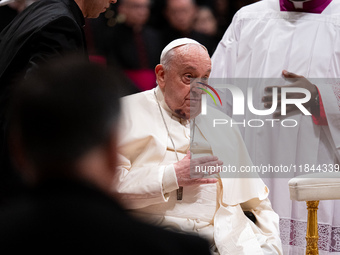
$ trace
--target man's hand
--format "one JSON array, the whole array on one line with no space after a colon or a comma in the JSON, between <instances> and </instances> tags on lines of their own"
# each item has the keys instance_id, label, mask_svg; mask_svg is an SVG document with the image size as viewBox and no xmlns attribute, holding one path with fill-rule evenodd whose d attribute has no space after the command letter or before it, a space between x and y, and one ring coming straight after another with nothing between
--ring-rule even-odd
<instances>
[{"instance_id":1,"label":"man's hand","mask_svg":"<svg viewBox=\"0 0 340 255\"><path fill-rule=\"evenodd\" d=\"M194 159L191 159L191 154L189 150L187 154L183 159L176 163L174 165L178 183L179 186L185 186L197 184L201 184L216 183L218 179L212 178L203 178L206 176L204 172L201 171L202 167L215 166L220 166L224 163L215 156L206 156ZM209 175L207 176L215 174L218 172L212 172L207 174ZM196 171L196 166L199 167L200 171Z\"/></svg>"},{"instance_id":2,"label":"man's hand","mask_svg":"<svg viewBox=\"0 0 340 255\"><path fill-rule=\"evenodd\" d=\"M282 87L286 87L303 88L308 90L311 94L311 98L307 103L303 104L306 108L315 106L315 100L316 96L318 93L318 91L315 85L309 82L305 77L283 70L282 73L285 78L289 79L292 83L291 85L283 86L277 86L267 87L266 86L265 91L271 93L273 88L278 88L278 106L282 105L281 104L281 89ZM272 104L272 97L273 96L270 95L262 97L262 101L264 103L264 108L271 108ZM299 93L287 93L287 98L292 99L296 99L303 98L305 94ZM286 110L287 114L298 109L295 105L287 105ZM275 112L273 117L278 117L281 115L280 112Z\"/></svg>"}]
</instances>

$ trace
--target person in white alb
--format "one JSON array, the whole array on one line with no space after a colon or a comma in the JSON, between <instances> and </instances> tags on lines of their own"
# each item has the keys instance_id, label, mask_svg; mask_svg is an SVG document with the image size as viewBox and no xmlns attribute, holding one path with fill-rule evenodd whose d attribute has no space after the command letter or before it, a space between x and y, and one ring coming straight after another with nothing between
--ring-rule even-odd
<instances>
[{"instance_id":1,"label":"person in white alb","mask_svg":"<svg viewBox=\"0 0 340 255\"><path fill-rule=\"evenodd\" d=\"M291 105L287 109L287 115L280 113L280 109L273 114L263 116L255 115L246 107L245 115L236 115L232 113L233 109L230 93L226 90L220 92L225 103L222 111L240 123L245 120L245 125L238 125L254 165L294 167L290 174L279 172L264 180L271 191L270 198L274 209L280 216L281 237L285 254L304 254L305 240L306 204L301 202L291 202L288 189L288 180L296 175L324 171L334 171L339 164L340 154L340 83L335 78L340 77L340 1L321 0L293 1L289 0L264 0L240 9L235 15L231 24L219 44L212 58L211 78L220 78L231 79L242 84L239 88L245 93L250 87L253 92L254 109L266 110L272 106L272 98L270 94L273 86L289 86L307 89L312 97L304 106L312 115L306 115ZM332 254L332 252L340 252L340 247L337 243L340 229L340 220L336 212L340 207L340 203L332 201L320 201L318 219L320 229L319 249L321 254ZM251 127L247 124L250 119L262 120L265 124L259 128ZM277 119L273 125L265 123L265 119ZM238 78L249 78L246 82L241 82ZM298 98L297 94L292 93L289 97ZM289 122L292 127L286 127Z\"/></svg>"},{"instance_id":2,"label":"person in white alb","mask_svg":"<svg viewBox=\"0 0 340 255\"><path fill-rule=\"evenodd\" d=\"M230 165L238 168L252 164L238 129L222 126L215 129L211 127L213 117L229 119L225 114L209 107L207 116L201 114L201 90L191 85L206 81L210 74L211 60L205 47L192 39L182 38L173 41L164 48L159 64L155 69L158 86L154 89L122 98L122 114L120 122L120 139L118 143L119 154L117 173L114 182L114 192L126 208L130 209L134 215L148 222L166 227L173 228L179 231L194 232L210 241L213 254L282 254L278 226L278 215L272 210L270 202L267 197L269 191L260 178L228 178L228 173L210 173L206 174L202 171L195 171L197 166L200 170L210 166L219 167ZM242 211L251 211L256 218L255 224ZM217 178L219 174L225 178Z\"/></svg>"}]
</instances>

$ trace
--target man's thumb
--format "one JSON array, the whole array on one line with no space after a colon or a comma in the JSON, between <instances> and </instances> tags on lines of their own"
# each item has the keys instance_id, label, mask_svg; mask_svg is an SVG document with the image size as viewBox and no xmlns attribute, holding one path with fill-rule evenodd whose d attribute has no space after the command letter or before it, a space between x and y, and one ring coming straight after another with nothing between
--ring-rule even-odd
<instances>
[{"instance_id":1,"label":"man's thumb","mask_svg":"<svg viewBox=\"0 0 340 255\"><path fill-rule=\"evenodd\" d=\"M294 79L295 77L295 79L297 78L301 78L304 77L291 72L286 71L288 70L283 70L282 73L282 75L286 78Z\"/></svg>"}]
</instances>

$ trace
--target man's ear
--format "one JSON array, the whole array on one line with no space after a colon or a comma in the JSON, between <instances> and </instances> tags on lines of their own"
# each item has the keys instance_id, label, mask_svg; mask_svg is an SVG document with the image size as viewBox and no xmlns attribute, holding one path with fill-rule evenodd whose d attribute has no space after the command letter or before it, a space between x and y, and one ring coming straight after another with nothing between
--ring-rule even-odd
<instances>
[{"instance_id":1,"label":"man's ear","mask_svg":"<svg viewBox=\"0 0 340 255\"><path fill-rule=\"evenodd\" d=\"M159 64L155 67L156 80L157 78L157 83L161 89L163 92L163 90L165 86L165 71L163 65Z\"/></svg>"}]
</instances>

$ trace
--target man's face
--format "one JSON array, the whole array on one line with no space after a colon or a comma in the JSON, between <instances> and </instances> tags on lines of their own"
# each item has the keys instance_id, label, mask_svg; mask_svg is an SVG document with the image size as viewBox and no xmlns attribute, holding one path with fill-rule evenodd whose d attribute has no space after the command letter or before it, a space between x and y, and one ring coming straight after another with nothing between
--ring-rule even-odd
<instances>
[{"instance_id":1,"label":"man's face","mask_svg":"<svg viewBox=\"0 0 340 255\"><path fill-rule=\"evenodd\" d=\"M187 32L191 30L196 16L196 7L191 0L168 0L167 2L166 15L169 22L171 26L180 31Z\"/></svg>"},{"instance_id":2,"label":"man's face","mask_svg":"<svg viewBox=\"0 0 340 255\"><path fill-rule=\"evenodd\" d=\"M84 0L83 3L83 7L82 11L84 15L84 17L89 18L96 18L101 14L99 13L105 12L108 7L109 9L110 3L115 3L118 1L116 0Z\"/></svg>"},{"instance_id":3,"label":"man's face","mask_svg":"<svg viewBox=\"0 0 340 255\"><path fill-rule=\"evenodd\" d=\"M194 118L200 113L201 107L201 98L202 90L196 87L204 87L197 82L201 82L205 83L211 72L211 60L206 50L199 45L195 45L189 44L173 49L175 51L175 55L169 65L169 69L164 69L162 65L158 65L156 68L157 80L160 87L163 93L165 101L174 114L182 118L187 119Z\"/></svg>"},{"instance_id":4,"label":"man's face","mask_svg":"<svg viewBox=\"0 0 340 255\"><path fill-rule=\"evenodd\" d=\"M144 26L147 21L149 17L150 11L150 0L124 0L119 7L119 13L125 15L126 21L127 24L131 26Z\"/></svg>"},{"instance_id":5,"label":"man's face","mask_svg":"<svg viewBox=\"0 0 340 255\"><path fill-rule=\"evenodd\" d=\"M203 8L205 7L201 8L200 8L197 14L197 17L194 28L195 30L205 34L210 35L212 36L216 34L217 28L217 22L212 12L209 8Z\"/></svg>"}]
</instances>

